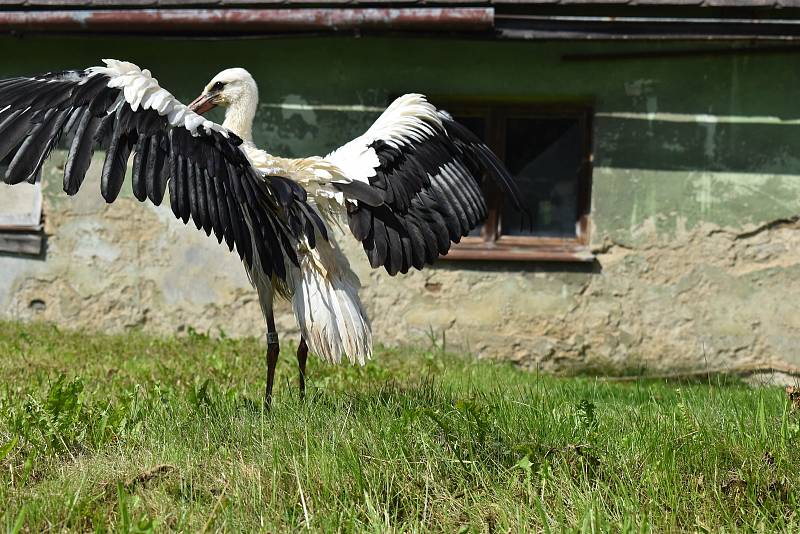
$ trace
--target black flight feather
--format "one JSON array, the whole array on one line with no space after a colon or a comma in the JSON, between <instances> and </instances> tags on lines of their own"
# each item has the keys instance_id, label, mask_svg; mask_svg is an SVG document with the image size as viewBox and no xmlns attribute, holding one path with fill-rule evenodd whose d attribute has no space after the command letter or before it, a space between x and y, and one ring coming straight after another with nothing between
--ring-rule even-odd
<instances>
[{"instance_id":1,"label":"black flight feather","mask_svg":"<svg viewBox=\"0 0 800 534\"><path fill-rule=\"evenodd\" d=\"M32 129L18 150L14 158L6 171L5 182L9 184L15 184L27 180L36 173L38 167L43 161L52 146L53 139L66 118L65 112L59 112L54 109L50 109L45 114L41 122Z\"/></svg>"},{"instance_id":2,"label":"black flight feather","mask_svg":"<svg viewBox=\"0 0 800 534\"><path fill-rule=\"evenodd\" d=\"M101 193L106 202L111 203L116 199L122 187L132 146L129 137L129 133L125 128L127 122L126 118L127 114L124 110L126 106L121 106L116 115L117 117L106 156L101 176Z\"/></svg>"},{"instance_id":3,"label":"black flight feather","mask_svg":"<svg viewBox=\"0 0 800 534\"><path fill-rule=\"evenodd\" d=\"M140 137L137 143L133 163L132 175L131 179L132 191L135 198L141 202L147 199L147 186L146 182L148 158L150 157L149 151L151 140L149 137Z\"/></svg>"},{"instance_id":4,"label":"black flight feather","mask_svg":"<svg viewBox=\"0 0 800 534\"><path fill-rule=\"evenodd\" d=\"M219 218L225 240L229 250L233 249L234 244L232 224L227 204L226 197L227 193L225 187L225 180L228 175L223 175L224 167L220 166L217 174L212 180L214 184L216 195L217 206Z\"/></svg>"},{"instance_id":5,"label":"black flight feather","mask_svg":"<svg viewBox=\"0 0 800 534\"><path fill-rule=\"evenodd\" d=\"M89 108L83 112L70 147L64 173L64 190L69 196L77 193L84 179L90 165L94 147L94 139L102 117L94 116Z\"/></svg>"},{"instance_id":6,"label":"black flight feather","mask_svg":"<svg viewBox=\"0 0 800 534\"><path fill-rule=\"evenodd\" d=\"M366 239L369 233L371 221L371 211L365 207L358 206L350 209L348 216L348 223L352 234L358 241L362 241Z\"/></svg>"},{"instance_id":7,"label":"black flight feather","mask_svg":"<svg viewBox=\"0 0 800 534\"><path fill-rule=\"evenodd\" d=\"M177 219L181 219L180 200L179 202L181 185L176 172L170 172L170 177L168 181L168 186L170 203L170 207L173 214ZM173 168L172 163L169 167ZM173 162L176 158L172 158Z\"/></svg>"},{"instance_id":8,"label":"black flight feather","mask_svg":"<svg viewBox=\"0 0 800 534\"><path fill-rule=\"evenodd\" d=\"M464 187L455 176L450 165L447 165L441 168L439 176L446 185L442 189L452 197L460 215L463 214L461 218L463 230L468 230L474 227L477 223L476 216L473 207L464 192Z\"/></svg>"},{"instance_id":9,"label":"black flight feather","mask_svg":"<svg viewBox=\"0 0 800 534\"><path fill-rule=\"evenodd\" d=\"M186 225L191 218L193 221L196 216L196 199L194 195L193 186L186 162L184 157L178 154L174 157L177 161L177 168L176 175L181 185L179 200L180 204L181 218ZM198 229L200 227L195 220L195 225Z\"/></svg>"},{"instance_id":10,"label":"black flight feather","mask_svg":"<svg viewBox=\"0 0 800 534\"><path fill-rule=\"evenodd\" d=\"M200 206L200 198L201 194L198 190L199 185L192 163L183 159L185 167L185 173L187 178L186 182L188 186L190 209L191 217L196 228L199 229L202 227L202 216Z\"/></svg>"},{"instance_id":11,"label":"black flight feather","mask_svg":"<svg viewBox=\"0 0 800 534\"><path fill-rule=\"evenodd\" d=\"M161 176L163 172L164 160L164 156L160 147L159 136L157 133L148 138L148 143L147 150L148 156L144 171L145 175L144 178L146 194L153 204L159 205L163 199L164 192L161 188Z\"/></svg>"},{"instance_id":12,"label":"black flight feather","mask_svg":"<svg viewBox=\"0 0 800 534\"><path fill-rule=\"evenodd\" d=\"M29 109L27 110L21 110L7 117L0 126L0 159L4 158L21 143L33 126L34 111Z\"/></svg>"},{"instance_id":13,"label":"black flight feather","mask_svg":"<svg viewBox=\"0 0 800 534\"><path fill-rule=\"evenodd\" d=\"M213 232L218 242L222 242L223 228L219 218L216 196L216 191L213 180L205 169L201 169L198 171L204 182L204 188L206 195L206 201L208 221L211 229Z\"/></svg>"},{"instance_id":14,"label":"black flight feather","mask_svg":"<svg viewBox=\"0 0 800 534\"><path fill-rule=\"evenodd\" d=\"M193 166L195 177L195 181L197 185L198 199L198 204L200 211L200 217L203 229L208 237L211 235L212 229L212 225L207 196L205 179L202 171L195 162Z\"/></svg>"}]
</instances>

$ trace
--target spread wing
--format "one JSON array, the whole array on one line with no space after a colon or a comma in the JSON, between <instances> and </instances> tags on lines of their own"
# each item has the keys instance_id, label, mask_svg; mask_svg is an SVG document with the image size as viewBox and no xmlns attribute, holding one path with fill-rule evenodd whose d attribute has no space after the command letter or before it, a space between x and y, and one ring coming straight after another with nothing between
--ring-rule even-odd
<instances>
[{"instance_id":1,"label":"spread wing","mask_svg":"<svg viewBox=\"0 0 800 534\"><path fill-rule=\"evenodd\" d=\"M391 275L407 271L412 267L419 269L449 251L451 243L457 243L486 217L486 205L481 189L481 179L486 176L495 181L520 210L519 192L510 174L492 151L463 126L456 122L446 113L435 108L420 94L407 94L394 101L366 133L328 155L326 159L340 168L351 181L332 183L346 198L350 232L362 243L373 268L384 267Z\"/></svg>"},{"instance_id":2,"label":"spread wing","mask_svg":"<svg viewBox=\"0 0 800 534\"><path fill-rule=\"evenodd\" d=\"M133 154L132 189L137 200L161 204L168 186L170 205L175 216L187 224L191 218L196 226L237 252L250 269L257 260L267 275L285 276L285 258L297 264L295 242L304 236L313 246L315 225L326 236L325 225L307 204L305 190L282 177L264 176L255 169L239 146L243 142L227 129L192 112L158 84L148 71L126 62L105 59L106 67L0 80L0 176L6 184L38 181L44 162L62 137L67 140L69 148L64 174L64 191L70 195L78 193L96 148L107 150L101 176L101 194L109 204L117 198L125 178L129 158Z\"/></svg>"}]
</instances>

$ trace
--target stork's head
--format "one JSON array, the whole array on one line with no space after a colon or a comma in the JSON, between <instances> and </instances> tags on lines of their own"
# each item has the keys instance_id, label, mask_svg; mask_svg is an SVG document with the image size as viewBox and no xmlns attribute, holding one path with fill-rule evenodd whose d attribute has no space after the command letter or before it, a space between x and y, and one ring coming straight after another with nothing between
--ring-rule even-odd
<instances>
[{"instance_id":1,"label":"stork's head","mask_svg":"<svg viewBox=\"0 0 800 534\"><path fill-rule=\"evenodd\" d=\"M241 103L258 102L258 91L256 83L248 71L242 68L229 68L216 75L206 86L202 94L189 105L190 109L197 113L202 114L217 106L227 107Z\"/></svg>"}]
</instances>

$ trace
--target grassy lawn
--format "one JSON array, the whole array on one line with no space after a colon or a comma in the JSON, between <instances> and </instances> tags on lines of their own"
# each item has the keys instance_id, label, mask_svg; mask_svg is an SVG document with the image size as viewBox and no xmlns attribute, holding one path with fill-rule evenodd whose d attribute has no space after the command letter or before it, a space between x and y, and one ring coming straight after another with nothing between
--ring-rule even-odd
<instances>
[{"instance_id":1,"label":"grassy lawn","mask_svg":"<svg viewBox=\"0 0 800 534\"><path fill-rule=\"evenodd\" d=\"M744 529L796 531L800 528L800 420L779 389L752 389L733 383L668 384L652 382L611 384L589 378L554 378L521 371L509 365L475 361L436 350L379 350L375 361L363 368L329 366L309 361L309 397L298 401L293 346L284 346L272 413L262 412L263 348L257 340L212 339L203 335L164 339L142 335L108 336L62 331L47 325L0 323L0 522L9 531L285 531L289 530L499 532L582 530L591 531L710 531Z\"/></svg>"}]
</instances>

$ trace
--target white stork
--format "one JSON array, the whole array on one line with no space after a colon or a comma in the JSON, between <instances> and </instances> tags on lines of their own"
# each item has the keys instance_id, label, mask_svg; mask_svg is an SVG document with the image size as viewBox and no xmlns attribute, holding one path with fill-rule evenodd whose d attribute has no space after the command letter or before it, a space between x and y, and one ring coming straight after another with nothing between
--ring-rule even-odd
<instances>
[{"instance_id":1,"label":"white stork","mask_svg":"<svg viewBox=\"0 0 800 534\"><path fill-rule=\"evenodd\" d=\"M358 294L360 283L328 229L345 220L354 238L361 242L373 269L383 267L392 275L430 264L485 218L486 208L479 181L489 175L519 205L514 181L497 157L465 128L417 94L407 94L395 100L365 133L324 157L289 159L274 156L252 144L252 127L258 104L258 87L250 74L242 68L227 69L215 76L191 106L182 105L145 70L129 62L105 59L103 67L0 80L0 174L6 184L38 181L45 160L63 136L70 146L64 172L64 191L71 196L79 190L96 147L107 150L101 176L101 194L109 204L118 197L133 152L132 191L136 199L160 205L168 187L170 206L175 216L235 248L257 293L267 325L267 378L265 401L269 406L279 348L273 313L274 294L291 300L302 337L297 352L302 397L308 349L328 362L340 362L343 355L362 365L372 354L372 336L369 322ZM217 105L227 108L222 126L200 116Z\"/></svg>"}]
</instances>

